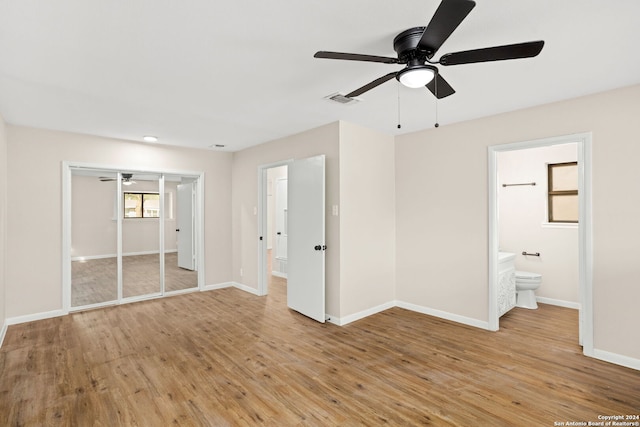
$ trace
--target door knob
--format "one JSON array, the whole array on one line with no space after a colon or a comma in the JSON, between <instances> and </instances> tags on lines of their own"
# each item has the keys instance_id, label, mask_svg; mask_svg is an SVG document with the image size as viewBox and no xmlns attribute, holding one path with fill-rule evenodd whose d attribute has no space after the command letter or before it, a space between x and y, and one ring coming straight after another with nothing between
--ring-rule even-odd
<instances>
[{"instance_id":1,"label":"door knob","mask_svg":"<svg viewBox=\"0 0 640 427\"><path fill-rule=\"evenodd\" d=\"M320 251L322 248L322 246L321 245L318 245L314 246L314 248L316 251Z\"/></svg>"},{"instance_id":2,"label":"door knob","mask_svg":"<svg viewBox=\"0 0 640 427\"><path fill-rule=\"evenodd\" d=\"M282 233L281 232L277 232L277 235L281 235Z\"/></svg>"},{"instance_id":3,"label":"door knob","mask_svg":"<svg viewBox=\"0 0 640 427\"><path fill-rule=\"evenodd\" d=\"M178 232L181 230L179 229L174 230L177 232Z\"/></svg>"}]
</instances>

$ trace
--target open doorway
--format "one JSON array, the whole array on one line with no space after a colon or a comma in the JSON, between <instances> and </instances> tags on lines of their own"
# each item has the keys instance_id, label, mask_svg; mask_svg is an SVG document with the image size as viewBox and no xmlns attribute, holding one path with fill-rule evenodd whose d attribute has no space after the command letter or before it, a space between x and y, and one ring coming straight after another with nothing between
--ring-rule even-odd
<instances>
[{"instance_id":1,"label":"open doorway","mask_svg":"<svg viewBox=\"0 0 640 427\"><path fill-rule=\"evenodd\" d=\"M260 198L258 211L262 243L259 258L259 295L268 295L272 286L284 287L286 292L289 262L288 257L288 175L289 161L285 161L262 166L259 171Z\"/></svg>"},{"instance_id":2,"label":"open doorway","mask_svg":"<svg viewBox=\"0 0 640 427\"><path fill-rule=\"evenodd\" d=\"M498 145L489 147L489 266L489 330L498 330L501 312L499 300L505 296L500 292L501 285L500 274L503 269L500 265L501 253L501 243L505 244L509 240L500 238L500 220L499 187L505 183L498 181L503 178L498 176L498 160L500 154L525 150L574 144L576 148L576 157L578 169L578 223L576 224L578 237L577 251L578 255L578 302L573 308L579 308L579 341L583 348L584 354L591 355L593 350L593 322L592 318L591 261L591 163L590 154L591 134L578 134L540 140ZM513 250L525 258L526 262L540 262L535 251L524 247ZM525 181L505 184L523 184L516 187L522 191L533 188L533 182ZM546 186L546 181L535 185Z\"/></svg>"},{"instance_id":3,"label":"open doorway","mask_svg":"<svg viewBox=\"0 0 640 427\"><path fill-rule=\"evenodd\" d=\"M269 295L269 286L274 286L276 278L286 278L286 295L288 307L323 324L326 320L325 303L325 252L327 248L325 240L325 155L317 155L312 157L263 165L258 168L258 226L260 243L258 249L258 295ZM287 169L276 169L283 166Z\"/></svg>"}]
</instances>

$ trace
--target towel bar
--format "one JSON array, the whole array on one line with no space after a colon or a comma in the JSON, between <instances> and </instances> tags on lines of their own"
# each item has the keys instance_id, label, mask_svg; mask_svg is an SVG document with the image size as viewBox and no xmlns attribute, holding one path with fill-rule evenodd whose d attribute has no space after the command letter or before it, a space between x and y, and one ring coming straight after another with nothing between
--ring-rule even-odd
<instances>
[{"instance_id":1,"label":"towel bar","mask_svg":"<svg viewBox=\"0 0 640 427\"><path fill-rule=\"evenodd\" d=\"M539 257L540 255L540 253L539 252L533 253L527 253L525 250L524 252L523 250L522 255L527 256L535 256Z\"/></svg>"}]
</instances>

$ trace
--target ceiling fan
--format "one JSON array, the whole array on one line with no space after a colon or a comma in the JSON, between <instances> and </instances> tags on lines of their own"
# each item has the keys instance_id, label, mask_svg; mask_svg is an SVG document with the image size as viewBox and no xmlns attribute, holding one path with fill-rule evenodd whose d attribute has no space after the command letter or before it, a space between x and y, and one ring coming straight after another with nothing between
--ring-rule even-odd
<instances>
[{"instance_id":1,"label":"ceiling fan","mask_svg":"<svg viewBox=\"0 0 640 427\"><path fill-rule=\"evenodd\" d=\"M434 55L475 6L475 2L471 0L442 0L427 27L416 27L405 30L394 38L393 46L398 58L348 53L321 51L317 52L313 57L320 58L385 63L386 64L406 64L405 68L387 74L347 94L348 98L356 97L394 78L407 87L414 88L425 86L439 99L452 95L455 91L440 74L435 64L444 66L534 57L538 55L544 46L544 41L533 41L443 54L438 61L431 61Z\"/></svg>"},{"instance_id":2,"label":"ceiling fan","mask_svg":"<svg viewBox=\"0 0 640 427\"><path fill-rule=\"evenodd\" d=\"M136 182L132 180L132 178L133 174L129 173L122 173L122 184L125 185L131 185L136 183ZM103 182L114 181L116 181L116 178L104 177L100 177L99 180Z\"/></svg>"}]
</instances>

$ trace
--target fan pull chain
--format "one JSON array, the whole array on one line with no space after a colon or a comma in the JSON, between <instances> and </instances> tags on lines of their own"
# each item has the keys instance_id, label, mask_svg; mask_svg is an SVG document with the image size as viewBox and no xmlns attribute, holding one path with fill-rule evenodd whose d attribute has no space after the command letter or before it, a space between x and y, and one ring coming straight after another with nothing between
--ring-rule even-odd
<instances>
[{"instance_id":1,"label":"fan pull chain","mask_svg":"<svg viewBox=\"0 0 640 427\"><path fill-rule=\"evenodd\" d=\"M438 118L438 80L437 78L438 74L436 73L435 77L434 75L435 80L434 85L436 98L435 103L435 127L437 128L439 127Z\"/></svg>"},{"instance_id":2,"label":"fan pull chain","mask_svg":"<svg viewBox=\"0 0 640 427\"><path fill-rule=\"evenodd\" d=\"M398 81L397 86L397 99L398 117L398 121L397 128L400 129L401 129L400 109L400 84Z\"/></svg>"}]
</instances>

